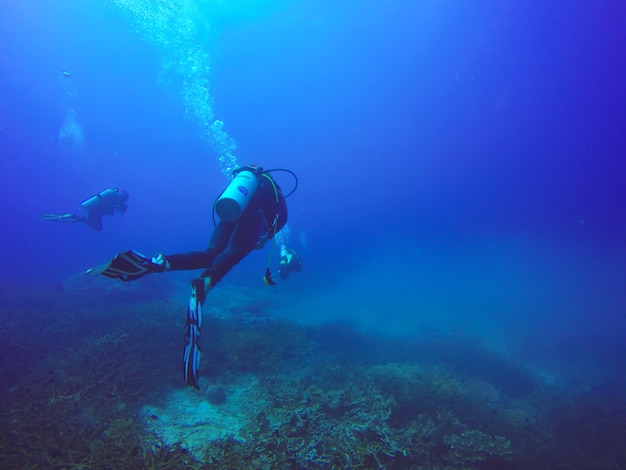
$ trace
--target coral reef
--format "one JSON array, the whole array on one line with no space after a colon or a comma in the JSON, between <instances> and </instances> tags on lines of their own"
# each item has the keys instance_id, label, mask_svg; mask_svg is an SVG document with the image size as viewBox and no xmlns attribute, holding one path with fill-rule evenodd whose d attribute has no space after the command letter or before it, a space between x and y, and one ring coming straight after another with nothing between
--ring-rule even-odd
<instances>
[{"instance_id":1,"label":"coral reef","mask_svg":"<svg viewBox=\"0 0 626 470\"><path fill-rule=\"evenodd\" d=\"M0 306L0 424L0 468L71 468L75 469L124 468L176 469L180 468L325 469L506 469L545 468L616 469L626 467L626 452L621 444L626 437L626 418L623 381L618 374L595 387L560 388L544 385L520 365L453 342L422 349L429 354L411 356L420 346L402 349L398 344L350 330L348 326L316 328L270 318L262 302L251 319L243 316L251 299L212 304L203 329L202 391L184 389L180 375L184 311L181 305L164 301L94 303L81 292L32 290L27 297L7 292ZM200 446L192 439L209 435ZM187 414L166 414L183 407Z\"/></svg>"},{"instance_id":2,"label":"coral reef","mask_svg":"<svg viewBox=\"0 0 626 470\"><path fill-rule=\"evenodd\" d=\"M299 378L268 376L264 382L266 395L271 404L252 420L247 431L249 438L245 443L232 441L224 442L219 455L236 454L245 461L254 461L261 468L416 468L420 465L427 465L431 468L460 465L464 468L477 468L474 464L488 460L505 462L512 455L511 442L501 436L491 436L461 423L452 410L434 409L430 412L414 414L399 426L395 425L393 417L399 403L408 397L419 402L420 396L411 392L431 386L416 378L415 370L394 364L351 370L335 367L327 371L318 370ZM207 455L208 460L217 463L215 455ZM452 388L447 385L440 389L446 392ZM380 388L381 383L386 384L384 393Z\"/></svg>"}]
</instances>

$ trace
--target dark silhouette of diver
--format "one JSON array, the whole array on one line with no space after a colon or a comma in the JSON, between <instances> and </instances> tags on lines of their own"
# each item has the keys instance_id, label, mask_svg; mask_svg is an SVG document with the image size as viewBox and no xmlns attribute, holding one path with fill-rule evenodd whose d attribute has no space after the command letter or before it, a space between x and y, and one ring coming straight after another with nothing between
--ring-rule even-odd
<instances>
[{"instance_id":1,"label":"dark silhouette of diver","mask_svg":"<svg viewBox=\"0 0 626 470\"><path fill-rule=\"evenodd\" d=\"M206 250L180 254L166 255L160 254L150 259L133 250L118 254L110 263L88 270L87 273L96 273L123 281L131 281L151 273L159 273L167 271L204 269L202 273L191 282L192 291L187 310L184 359L184 379L186 384L198 388L198 372L200 356L199 340L202 318L202 306L209 291L237 264L253 250L262 248L286 224L288 215L285 198L292 194L297 186L285 196L270 174L275 171L286 171L295 176L289 169L265 170L252 166L237 168L233 173L234 179L215 201L214 210L220 218L211 236ZM269 268L272 254L270 253L264 279L266 285L274 285Z\"/></svg>"},{"instance_id":2,"label":"dark silhouette of diver","mask_svg":"<svg viewBox=\"0 0 626 470\"><path fill-rule=\"evenodd\" d=\"M102 216L107 215L114 216L115 210L122 214L127 211L128 205L126 202L130 196L126 191L115 188L110 188L99 193L81 203L81 205L86 212L86 217L76 215L72 213L68 213L59 215L55 214L45 214L41 216L42 220L48 220L56 222L72 223L79 222L84 224L98 231L102 231Z\"/></svg>"}]
</instances>

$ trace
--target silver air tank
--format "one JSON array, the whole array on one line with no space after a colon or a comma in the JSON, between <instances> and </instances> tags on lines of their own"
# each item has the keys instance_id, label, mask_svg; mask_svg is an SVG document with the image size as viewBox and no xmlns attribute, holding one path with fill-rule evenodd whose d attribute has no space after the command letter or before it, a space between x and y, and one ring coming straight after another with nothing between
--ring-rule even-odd
<instances>
[{"instance_id":1,"label":"silver air tank","mask_svg":"<svg viewBox=\"0 0 626 470\"><path fill-rule=\"evenodd\" d=\"M232 222L238 220L241 216L254 195L259 183L259 178L251 171L247 170L243 170L238 172L232 181L216 202L215 209L216 213L222 220Z\"/></svg>"},{"instance_id":2,"label":"silver air tank","mask_svg":"<svg viewBox=\"0 0 626 470\"><path fill-rule=\"evenodd\" d=\"M106 209L110 202L109 198L117 192L117 189L107 189L94 196L82 202L81 205L86 211L98 211L104 209Z\"/></svg>"}]
</instances>

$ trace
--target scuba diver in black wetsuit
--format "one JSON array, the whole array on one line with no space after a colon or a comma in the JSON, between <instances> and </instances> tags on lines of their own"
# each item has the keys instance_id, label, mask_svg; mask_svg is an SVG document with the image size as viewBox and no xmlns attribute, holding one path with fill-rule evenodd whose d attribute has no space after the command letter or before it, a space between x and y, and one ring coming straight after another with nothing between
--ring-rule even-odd
<instances>
[{"instance_id":1,"label":"scuba diver in black wetsuit","mask_svg":"<svg viewBox=\"0 0 626 470\"><path fill-rule=\"evenodd\" d=\"M111 188L103 191L88 199L80 204L87 213L86 217L76 215L72 213L68 213L59 215L55 214L45 214L41 216L41 220L48 220L56 222L72 223L79 222L84 224L98 231L102 231L102 216L107 215L114 216L115 210L122 214L129 208L127 202L129 195L126 191L115 188Z\"/></svg>"},{"instance_id":2,"label":"scuba diver in black wetsuit","mask_svg":"<svg viewBox=\"0 0 626 470\"><path fill-rule=\"evenodd\" d=\"M234 170L232 181L215 202L214 210L220 218L210 239L207 250L181 254L165 255L161 254L150 259L133 250L118 254L109 264L86 271L89 273L97 273L124 281L131 281L148 274L168 271L204 269L199 277L192 280L192 293L189 301L185 339L186 344L184 356L184 379L187 384L198 388L198 372L200 353L198 344L202 318L201 308L209 291L237 264L253 250L262 248L287 222L287 207L285 199L296 190L298 182L293 172L281 169L264 171L254 166L246 166ZM296 180L295 188L285 196L270 174L276 171L285 171L293 175ZM263 280L268 285L274 285L269 268L271 253Z\"/></svg>"},{"instance_id":3,"label":"scuba diver in black wetsuit","mask_svg":"<svg viewBox=\"0 0 626 470\"><path fill-rule=\"evenodd\" d=\"M235 170L235 180L216 202L216 212L221 216L211 237L206 251L165 256L161 255L154 261L165 264L165 270L182 270L205 269L199 278L205 281L198 285L199 302L203 303L206 293L212 288L237 264L254 249L260 249L286 224L288 213L285 199L280 188L268 173L259 168L245 167ZM231 198L234 193L228 191L233 186L237 194L251 199L243 211ZM274 284L268 267L264 281L268 284ZM241 185L242 182L257 186L256 190ZM244 180L238 182L238 178Z\"/></svg>"}]
</instances>

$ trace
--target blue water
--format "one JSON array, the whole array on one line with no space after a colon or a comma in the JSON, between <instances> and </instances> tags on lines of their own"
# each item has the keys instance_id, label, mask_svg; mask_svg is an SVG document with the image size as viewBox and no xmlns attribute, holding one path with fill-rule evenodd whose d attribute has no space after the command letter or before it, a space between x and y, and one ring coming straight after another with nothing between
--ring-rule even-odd
<instances>
[{"instance_id":1,"label":"blue water","mask_svg":"<svg viewBox=\"0 0 626 470\"><path fill-rule=\"evenodd\" d=\"M56 288L73 275L132 247L148 255L203 250L212 230L211 207L234 166L255 163L266 168L289 168L300 178L297 191L289 198L289 243L304 259L305 269L273 289L302 305L294 315L311 324L337 320L380 335L464 338L488 350L510 355L559 384L574 380L590 388L607 379L619 392L615 403L623 417L626 313L626 11L618 1L527 2L371 0L331 2L324 0L143 1L41 2L27 0L0 4L0 261L2 291ZM81 225L54 224L40 220L41 214L80 211L80 202L110 186L130 192L129 209L124 216L105 217L102 233ZM259 288L270 248L252 254L226 276L223 285ZM277 181L287 192L295 183L287 173L277 173ZM172 275L183 291L188 277ZM624 421L612 424L624 434Z\"/></svg>"}]
</instances>

